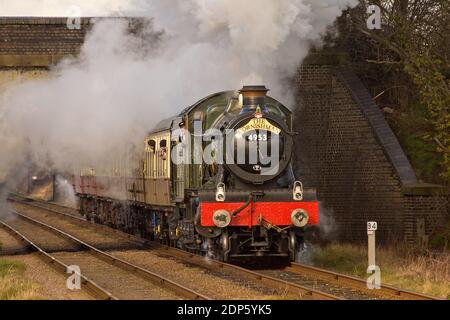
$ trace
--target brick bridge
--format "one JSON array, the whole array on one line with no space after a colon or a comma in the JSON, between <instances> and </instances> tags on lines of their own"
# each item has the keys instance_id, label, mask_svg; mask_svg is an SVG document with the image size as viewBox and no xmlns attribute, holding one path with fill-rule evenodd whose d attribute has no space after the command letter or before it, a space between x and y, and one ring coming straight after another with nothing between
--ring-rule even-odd
<instances>
[{"instance_id":1,"label":"brick bridge","mask_svg":"<svg viewBox=\"0 0 450 320\"><path fill-rule=\"evenodd\" d=\"M296 111L297 151L296 172L307 186L316 187L322 204L322 223L330 238L359 242L366 240L366 222L372 220L379 222L377 238L385 242L395 240L405 240L409 243L426 244L430 235L449 218L448 190L440 186L418 183L414 172L395 136L385 120L384 116L360 81L352 71L339 69L338 67L311 62L300 67L297 78L299 103ZM0 92L18 78L46 77L49 67L69 55L77 55L91 24L89 19L81 19L81 29L69 30L66 25L67 18L0 18Z\"/></svg>"}]
</instances>

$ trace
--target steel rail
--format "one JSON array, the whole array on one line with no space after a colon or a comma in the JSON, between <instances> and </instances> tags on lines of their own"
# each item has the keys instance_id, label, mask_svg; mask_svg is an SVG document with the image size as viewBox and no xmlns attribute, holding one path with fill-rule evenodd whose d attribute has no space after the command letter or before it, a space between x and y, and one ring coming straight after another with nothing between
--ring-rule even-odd
<instances>
[{"instance_id":1,"label":"steel rail","mask_svg":"<svg viewBox=\"0 0 450 320\"><path fill-rule=\"evenodd\" d=\"M65 232L45 223L32 218L13 210L12 212L22 219L23 219L51 231L56 234L73 242L88 250L92 254L113 265L121 268L121 269L135 273L141 277L154 283L159 286L164 287L188 299L197 300L211 300L211 298L206 296L168 279L162 276L126 261L102 251L83 241Z\"/></svg>"},{"instance_id":2,"label":"steel rail","mask_svg":"<svg viewBox=\"0 0 450 320\"><path fill-rule=\"evenodd\" d=\"M42 260L61 273L67 276L67 270L69 270L69 267L61 261L45 251L25 236L19 231L14 228L4 221L0 220L0 226L14 236L20 239L21 241L26 243L30 250L37 252ZM103 300L119 300L105 289L84 275L80 274L81 280L81 284L82 288L95 298Z\"/></svg>"},{"instance_id":3,"label":"steel rail","mask_svg":"<svg viewBox=\"0 0 450 320\"><path fill-rule=\"evenodd\" d=\"M22 202L19 200L8 198L9 201L18 202L20 202L21 204L33 206L37 208L39 208L63 215L81 221L87 221L87 220L81 217L70 214L50 208L44 206L38 205L38 203L45 204L45 205L49 204L54 206L58 206L61 207L59 208L76 210L77 209L66 207L64 206L51 203L47 203L40 200L33 199L25 196L14 193L9 194L23 199Z\"/></svg>"},{"instance_id":4,"label":"steel rail","mask_svg":"<svg viewBox=\"0 0 450 320\"><path fill-rule=\"evenodd\" d=\"M300 274L307 274L327 280L339 283L362 290L369 290L367 287L367 281L356 277L342 274L332 271L298 263L293 263L285 270ZM387 285L380 285L380 288L371 290L375 294L384 294L410 300L441 300L441 299L433 296L402 289Z\"/></svg>"},{"instance_id":5,"label":"steel rail","mask_svg":"<svg viewBox=\"0 0 450 320\"><path fill-rule=\"evenodd\" d=\"M77 216L58 210L39 205L36 203L43 203L39 200L32 199L21 195L13 194L15 196L25 199L23 200L9 199L9 201L20 203L20 204L37 208L48 211L54 213L62 215L71 219L79 226L84 226L89 225L96 229L115 233L121 237L137 243L140 245L148 245L149 241L146 240L134 235L126 233L120 230L114 229L105 225L94 223L92 223L81 216ZM68 207L62 206L57 205L59 204L53 204L51 205L58 206L63 209L73 209Z\"/></svg>"},{"instance_id":6,"label":"steel rail","mask_svg":"<svg viewBox=\"0 0 450 320\"><path fill-rule=\"evenodd\" d=\"M320 291L313 288L297 284L273 277L251 270L216 260L208 259L197 254L191 253L175 248L157 244L154 248L159 251L173 257L174 256L182 260L196 264L215 271L232 273L240 277L269 287L276 290L278 292L289 294L295 296L305 296L319 300L346 300L341 297Z\"/></svg>"}]
</instances>

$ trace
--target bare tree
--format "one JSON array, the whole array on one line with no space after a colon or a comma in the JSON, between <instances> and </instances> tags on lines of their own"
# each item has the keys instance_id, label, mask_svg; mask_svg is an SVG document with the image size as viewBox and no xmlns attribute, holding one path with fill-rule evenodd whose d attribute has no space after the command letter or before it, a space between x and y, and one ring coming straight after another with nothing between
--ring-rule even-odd
<instances>
[{"instance_id":1,"label":"bare tree","mask_svg":"<svg viewBox=\"0 0 450 320\"><path fill-rule=\"evenodd\" d=\"M370 82L379 84L378 90L375 94L376 98L396 94L396 102L403 111L407 110L416 101L425 107L427 112L427 120L430 124L431 131L429 139L434 145L441 158L441 170L440 175L444 183L450 184L450 102L449 78L450 71L448 54L450 50L450 8L448 0L360 0L360 4L346 13L337 23L340 31L339 41L363 75ZM378 5L381 10L382 25L381 29L367 30L366 21L368 17L367 10L368 5Z\"/></svg>"}]
</instances>

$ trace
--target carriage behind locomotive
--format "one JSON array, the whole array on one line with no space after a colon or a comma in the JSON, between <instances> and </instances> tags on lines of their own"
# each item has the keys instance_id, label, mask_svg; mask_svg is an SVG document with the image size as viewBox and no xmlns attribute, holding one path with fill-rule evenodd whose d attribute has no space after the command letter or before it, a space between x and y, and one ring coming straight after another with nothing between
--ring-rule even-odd
<instances>
[{"instance_id":1,"label":"carriage behind locomotive","mask_svg":"<svg viewBox=\"0 0 450 320\"><path fill-rule=\"evenodd\" d=\"M85 170L75 177L75 190L80 199L80 209L90 219L133 233L139 232L143 237L160 239L165 242L190 251L209 253L222 260L233 260L246 257L268 256L294 259L305 228L309 225L318 223L318 205L314 189L304 187L295 179L292 167L293 140L291 112L278 101L268 96L265 86L247 86L238 91L220 92L207 97L182 111L178 116L163 121L146 137L143 157L134 154L116 165L114 169L107 172L91 169Z\"/></svg>"}]
</instances>

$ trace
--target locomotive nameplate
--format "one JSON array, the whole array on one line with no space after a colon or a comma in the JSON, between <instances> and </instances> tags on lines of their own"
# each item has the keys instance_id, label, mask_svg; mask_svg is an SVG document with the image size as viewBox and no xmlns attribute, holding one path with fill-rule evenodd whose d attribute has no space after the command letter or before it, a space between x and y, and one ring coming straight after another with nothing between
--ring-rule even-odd
<instances>
[{"instance_id":1,"label":"locomotive nameplate","mask_svg":"<svg viewBox=\"0 0 450 320\"><path fill-rule=\"evenodd\" d=\"M267 119L263 118L253 118L246 124L237 130L238 133L242 134L255 130L262 130L269 131L278 135L280 134L281 130L281 129L271 124Z\"/></svg>"}]
</instances>

